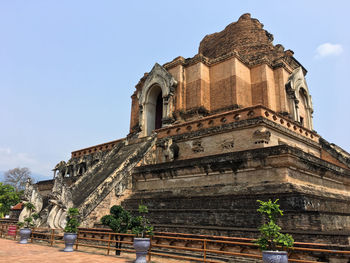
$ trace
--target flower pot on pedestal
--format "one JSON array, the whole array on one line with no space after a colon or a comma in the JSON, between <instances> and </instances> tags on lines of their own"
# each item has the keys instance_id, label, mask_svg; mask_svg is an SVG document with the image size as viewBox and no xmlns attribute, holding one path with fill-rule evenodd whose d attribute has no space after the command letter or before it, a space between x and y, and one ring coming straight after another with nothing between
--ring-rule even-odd
<instances>
[{"instance_id":1,"label":"flower pot on pedestal","mask_svg":"<svg viewBox=\"0 0 350 263\"><path fill-rule=\"evenodd\" d=\"M136 251L136 258L135 263L147 263L146 257L150 246L150 238L136 238L135 236L134 240L133 245Z\"/></svg>"},{"instance_id":2,"label":"flower pot on pedestal","mask_svg":"<svg viewBox=\"0 0 350 263\"><path fill-rule=\"evenodd\" d=\"M286 251L264 251L262 252L263 256L263 262L266 263L288 263L288 255Z\"/></svg>"},{"instance_id":3,"label":"flower pot on pedestal","mask_svg":"<svg viewBox=\"0 0 350 263\"><path fill-rule=\"evenodd\" d=\"M75 233L64 233L64 237L65 245L64 252L72 252L74 251L73 246L77 237L77 234Z\"/></svg>"},{"instance_id":4,"label":"flower pot on pedestal","mask_svg":"<svg viewBox=\"0 0 350 263\"><path fill-rule=\"evenodd\" d=\"M20 240L19 243L22 244L27 244L32 231L31 230L30 228L21 228L19 232L20 236Z\"/></svg>"}]
</instances>

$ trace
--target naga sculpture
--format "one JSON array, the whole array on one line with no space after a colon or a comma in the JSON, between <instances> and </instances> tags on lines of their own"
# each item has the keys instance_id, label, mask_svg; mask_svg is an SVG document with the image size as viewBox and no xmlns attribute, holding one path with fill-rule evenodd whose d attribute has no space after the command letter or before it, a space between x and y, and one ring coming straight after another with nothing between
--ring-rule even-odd
<instances>
[{"instance_id":1,"label":"naga sculpture","mask_svg":"<svg viewBox=\"0 0 350 263\"><path fill-rule=\"evenodd\" d=\"M22 202L25 203L29 202L33 204L35 207L35 211L36 213L40 213L43 207L43 199L41 195L38 190L37 185L33 184L32 183L30 179L28 179L26 183L26 187L22 198ZM19 221L23 222L24 218L28 217L30 213L30 211L26 209L23 209L20 214L19 217ZM38 222L39 226L41 222Z\"/></svg>"},{"instance_id":2,"label":"naga sculpture","mask_svg":"<svg viewBox=\"0 0 350 263\"><path fill-rule=\"evenodd\" d=\"M62 166L57 169L59 172L55 178L54 185L52 189L52 193L50 196L49 202L52 208L48 212L47 223L50 228L64 228L66 223L66 214L68 209L73 206L72 197L71 193L68 187L64 182L64 178L66 170L64 169L60 169ZM55 168L56 170L57 164ZM62 162L58 163L61 164Z\"/></svg>"}]
</instances>

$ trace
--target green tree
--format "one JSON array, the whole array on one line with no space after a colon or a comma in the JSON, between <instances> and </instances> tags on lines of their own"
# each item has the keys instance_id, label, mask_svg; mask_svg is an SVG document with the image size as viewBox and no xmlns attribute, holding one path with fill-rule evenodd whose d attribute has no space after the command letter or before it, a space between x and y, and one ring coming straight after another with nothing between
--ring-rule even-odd
<instances>
[{"instance_id":1,"label":"green tree","mask_svg":"<svg viewBox=\"0 0 350 263\"><path fill-rule=\"evenodd\" d=\"M15 204L19 203L20 199L20 196L18 192L16 192L14 187L9 185L4 184L0 182L0 218L4 218L3 217L10 212L11 206L15 205Z\"/></svg>"},{"instance_id":2,"label":"green tree","mask_svg":"<svg viewBox=\"0 0 350 263\"><path fill-rule=\"evenodd\" d=\"M129 212L125 210L120 206L115 205L111 207L110 211L110 215L106 215L101 218L101 223L108 226L116 233L125 233L129 230L129 226L131 217Z\"/></svg>"},{"instance_id":3,"label":"green tree","mask_svg":"<svg viewBox=\"0 0 350 263\"><path fill-rule=\"evenodd\" d=\"M153 235L153 227L148 220L145 215L146 214L148 213L148 208L146 205L140 204L139 205L138 211L140 215L135 217L132 217L130 225L130 227L133 233L138 237L144 238L146 235L151 236Z\"/></svg>"},{"instance_id":4,"label":"green tree","mask_svg":"<svg viewBox=\"0 0 350 263\"><path fill-rule=\"evenodd\" d=\"M101 223L108 226L112 229L113 232L118 233L127 233L130 227L131 216L130 213L120 206L115 205L111 207L109 215L106 215L101 218ZM116 255L120 255L120 250L122 247L122 243L120 242L116 242ZM115 238L119 241L123 241L124 236L122 235L116 235Z\"/></svg>"},{"instance_id":5,"label":"green tree","mask_svg":"<svg viewBox=\"0 0 350 263\"><path fill-rule=\"evenodd\" d=\"M64 232L69 233L76 233L78 232L78 228L80 224L80 222L79 215L80 217L79 210L76 208L69 208L67 215L67 223L65 229L64 227Z\"/></svg>"}]
</instances>

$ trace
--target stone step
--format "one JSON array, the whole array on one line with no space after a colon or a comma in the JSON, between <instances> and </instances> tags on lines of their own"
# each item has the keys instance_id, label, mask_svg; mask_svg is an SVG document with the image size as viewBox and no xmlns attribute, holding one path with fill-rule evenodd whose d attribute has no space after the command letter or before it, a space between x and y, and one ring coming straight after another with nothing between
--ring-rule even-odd
<instances>
[{"instance_id":1,"label":"stone step","mask_svg":"<svg viewBox=\"0 0 350 263\"><path fill-rule=\"evenodd\" d=\"M81 200L79 203L75 202L84 218L85 217L119 184L122 184L122 191L126 190L131 181L131 177L130 173L133 167L142 159L145 154L152 146L156 139L152 137L133 144L124 145L114 154L104 162L100 169L96 169L96 173L91 175L91 177L95 177L97 180L88 180L92 185L86 187L83 189L93 189L93 191L87 191L80 196L78 195L76 200Z\"/></svg>"}]
</instances>

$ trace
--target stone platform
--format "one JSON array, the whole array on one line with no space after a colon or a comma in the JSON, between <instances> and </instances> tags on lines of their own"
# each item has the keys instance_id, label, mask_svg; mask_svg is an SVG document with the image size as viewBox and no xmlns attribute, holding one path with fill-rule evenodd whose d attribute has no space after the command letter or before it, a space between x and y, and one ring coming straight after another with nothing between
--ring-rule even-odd
<instances>
[{"instance_id":1,"label":"stone platform","mask_svg":"<svg viewBox=\"0 0 350 263\"><path fill-rule=\"evenodd\" d=\"M56 247L50 247L46 245L27 243L29 244L19 244L18 241L4 239L0 239L0 263L16 262L17 263L35 263L39 262L46 263L107 263L132 263L135 259L135 255L130 253L125 253L121 256L108 256L101 254L101 250L93 248L82 248L77 251L71 252L63 252L63 245ZM166 258L162 258L153 256L151 263L185 263L190 262L185 260L177 260Z\"/></svg>"}]
</instances>

